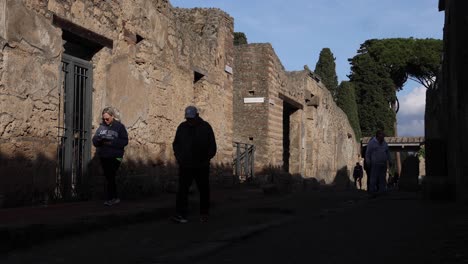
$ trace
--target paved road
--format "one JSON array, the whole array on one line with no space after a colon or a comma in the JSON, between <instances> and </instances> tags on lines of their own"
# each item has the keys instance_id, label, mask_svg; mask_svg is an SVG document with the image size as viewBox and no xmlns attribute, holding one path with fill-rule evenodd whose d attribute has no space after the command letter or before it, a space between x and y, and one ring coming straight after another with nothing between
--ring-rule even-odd
<instances>
[{"instance_id":1,"label":"paved road","mask_svg":"<svg viewBox=\"0 0 468 264\"><path fill-rule=\"evenodd\" d=\"M332 263L464 263L468 263L468 209L448 204L424 203L411 195L397 197L389 196L367 201L350 202L347 206L330 210L319 216L314 212L303 209L294 220L282 226L254 237L250 240L237 243L229 248L218 252L196 263Z\"/></svg>"},{"instance_id":2,"label":"paved road","mask_svg":"<svg viewBox=\"0 0 468 264\"><path fill-rule=\"evenodd\" d=\"M273 197L254 201L244 201L216 207L208 223L200 223L194 215L189 224L174 224L166 219L154 222L120 227L63 239L26 249L14 251L0 258L0 263L139 263L145 264L168 263L435 263L468 263L468 254L466 246L468 239L468 209L454 204L428 203L419 200L415 194L393 194L369 200L365 194L356 192L339 192L323 191Z\"/></svg>"}]
</instances>

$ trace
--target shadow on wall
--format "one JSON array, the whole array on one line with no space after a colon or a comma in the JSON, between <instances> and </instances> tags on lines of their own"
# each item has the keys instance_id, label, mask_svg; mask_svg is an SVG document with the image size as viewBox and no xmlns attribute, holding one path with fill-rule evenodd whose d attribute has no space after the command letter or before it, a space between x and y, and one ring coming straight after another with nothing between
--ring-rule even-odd
<instances>
[{"instance_id":1,"label":"shadow on wall","mask_svg":"<svg viewBox=\"0 0 468 264\"><path fill-rule=\"evenodd\" d=\"M347 166L345 166L338 170L332 183L328 184L322 179L319 180L313 177L304 177L299 174L292 174L285 172L281 166L270 166L265 167L259 172L256 175L251 181L254 185L261 187L266 194L288 193L296 191L301 191L318 190L321 188L335 188L340 190L351 189L356 189L350 178Z\"/></svg>"},{"instance_id":2,"label":"shadow on wall","mask_svg":"<svg viewBox=\"0 0 468 264\"><path fill-rule=\"evenodd\" d=\"M34 159L21 155L13 157L8 157L0 152L0 207L11 207L24 205L39 204L47 200L52 195L55 188L55 181L56 161L48 158L43 154L38 154Z\"/></svg>"},{"instance_id":3,"label":"shadow on wall","mask_svg":"<svg viewBox=\"0 0 468 264\"><path fill-rule=\"evenodd\" d=\"M48 158L41 153L34 159L23 156L7 157L0 153L0 208L5 207L34 206L67 201L76 201L104 199L106 192L106 183L98 157L93 157L88 167L89 174L77 184L78 195L66 199L57 195L57 161ZM178 167L172 163L165 163L161 160L144 161L124 159L117 176L117 187L120 196L125 199L137 199L154 196L167 192L172 193L177 191ZM233 178L232 164L216 164L211 167L210 181L212 185L225 187L232 186L239 182Z\"/></svg>"},{"instance_id":4,"label":"shadow on wall","mask_svg":"<svg viewBox=\"0 0 468 264\"><path fill-rule=\"evenodd\" d=\"M339 189L346 189L355 188L350 178L350 177L347 166L344 166L337 171L334 179L332 183L333 186Z\"/></svg>"}]
</instances>

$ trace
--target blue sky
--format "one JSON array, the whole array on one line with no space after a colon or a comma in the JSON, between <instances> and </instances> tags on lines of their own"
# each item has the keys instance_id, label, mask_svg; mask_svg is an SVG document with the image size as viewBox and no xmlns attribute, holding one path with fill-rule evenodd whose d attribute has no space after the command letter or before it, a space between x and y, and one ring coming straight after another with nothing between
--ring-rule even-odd
<instances>
[{"instance_id":1,"label":"blue sky","mask_svg":"<svg viewBox=\"0 0 468 264\"><path fill-rule=\"evenodd\" d=\"M271 43L282 63L287 71L302 70L305 64L313 70L318 59L319 54L322 48L326 47L330 48L336 59L336 70L339 81L348 80L347 76L350 72L350 66L347 59L354 56L361 43L368 39L375 38L394 38L398 37L431 38L442 39L444 14L438 11L438 0L291 0L287 1L273 0L174 0L170 1L173 6L186 8L199 7L214 7L219 8L231 15L234 19L235 32L245 32L249 43ZM397 115L399 135L404 136L418 136L424 134L424 107L421 108L421 101L425 102L424 90L419 89L419 85L409 82L398 96L401 103L401 112Z\"/></svg>"}]
</instances>

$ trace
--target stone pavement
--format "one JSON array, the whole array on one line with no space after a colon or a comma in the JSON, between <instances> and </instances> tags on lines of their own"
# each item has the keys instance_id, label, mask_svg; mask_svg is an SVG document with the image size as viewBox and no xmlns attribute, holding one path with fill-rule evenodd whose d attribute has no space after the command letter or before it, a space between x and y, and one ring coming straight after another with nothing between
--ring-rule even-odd
<instances>
[{"instance_id":1,"label":"stone pavement","mask_svg":"<svg viewBox=\"0 0 468 264\"><path fill-rule=\"evenodd\" d=\"M119 207L105 208L101 202L83 203L89 205L87 212L79 214L76 208L85 207L82 203L51 206L47 208L34 208L40 212L44 209L56 208L46 217L38 213L24 213L19 219L25 222L14 223L12 215L5 219L4 231L10 229L8 240L1 234L3 250L0 254L0 263L51 263L140 263L144 264L165 263L304 263L313 261L317 263L375 263L374 258L383 263L468 263L468 253L465 245L468 240L468 208L454 203L422 201L417 193L393 192L370 200L365 192L353 190L340 190L326 189L288 194L264 195L262 190L253 188L213 189L213 211L208 223L199 223L196 196L192 196L190 223L181 225L173 223L167 219L173 212L174 194L141 201L124 201ZM28 209L19 207L18 212Z\"/></svg>"},{"instance_id":2,"label":"stone pavement","mask_svg":"<svg viewBox=\"0 0 468 264\"><path fill-rule=\"evenodd\" d=\"M157 197L138 200L123 201L117 205L109 207L103 205L103 201L93 201L52 204L45 206L0 209L0 254L19 248L23 248L49 240L57 239L86 232L135 223L158 220L172 216L175 211L175 194L166 193ZM216 210L216 206L254 199L258 200L264 197L261 189L250 187L235 187L230 189L222 188L214 188L211 193L212 209ZM190 201L198 201L198 194L196 193L190 196ZM198 211L198 205L190 205L192 212Z\"/></svg>"}]
</instances>

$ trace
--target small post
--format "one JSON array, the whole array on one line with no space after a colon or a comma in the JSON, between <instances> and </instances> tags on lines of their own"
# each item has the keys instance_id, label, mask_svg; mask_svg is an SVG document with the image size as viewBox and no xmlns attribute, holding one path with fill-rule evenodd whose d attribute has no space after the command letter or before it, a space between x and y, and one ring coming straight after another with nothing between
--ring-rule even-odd
<instances>
[{"instance_id":1,"label":"small post","mask_svg":"<svg viewBox=\"0 0 468 264\"><path fill-rule=\"evenodd\" d=\"M248 144L245 144L245 148L244 163L244 169L245 179L247 179L249 170L249 153Z\"/></svg>"},{"instance_id":2,"label":"small post","mask_svg":"<svg viewBox=\"0 0 468 264\"><path fill-rule=\"evenodd\" d=\"M253 180L254 177L254 159L255 147L253 144L251 147L251 176Z\"/></svg>"},{"instance_id":3,"label":"small post","mask_svg":"<svg viewBox=\"0 0 468 264\"><path fill-rule=\"evenodd\" d=\"M240 144L238 143L236 143L236 164L235 173L236 177L240 178L240 168L241 170L240 163Z\"/></svg>"}]
</instances>

